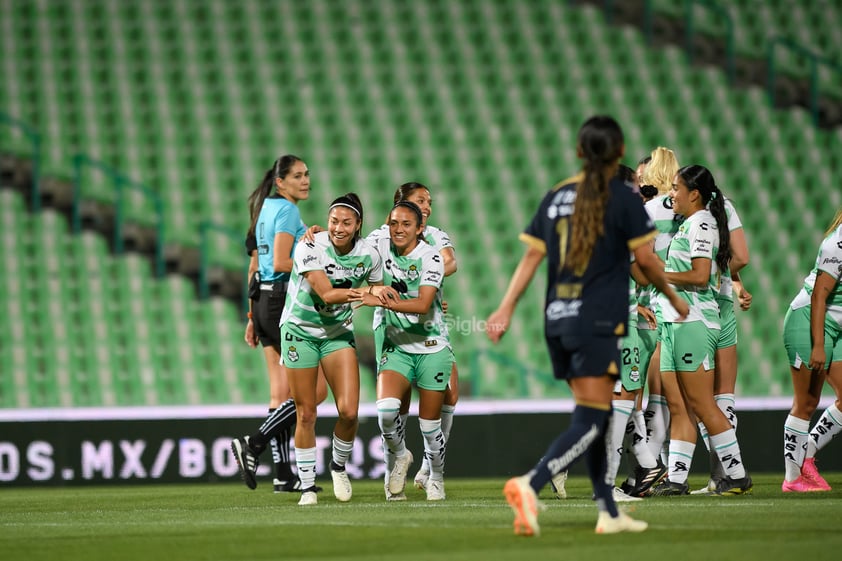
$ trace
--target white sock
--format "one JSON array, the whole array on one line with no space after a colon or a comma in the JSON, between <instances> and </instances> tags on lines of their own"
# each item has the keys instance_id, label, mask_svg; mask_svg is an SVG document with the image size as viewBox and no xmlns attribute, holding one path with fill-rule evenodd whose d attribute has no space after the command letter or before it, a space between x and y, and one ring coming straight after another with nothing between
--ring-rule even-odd
<instances>
[{"instance_id":1,"label":"white sock","mask_svg":"<svg viewBox=\"0 0 842 561\"><path fill-rule=\"evenodd\" d=\"M400 405L400 400L396 398L385 398L376 401L378 420L384 442L384 449L387 449L396 455L401 456L406 450L403 435L404 431L400 419L399 411Z\"/></svg>"},{"instance_id":2,"label":"white sock","mask_svg":"<svg viewBox=\"0 0 842 561\"><path fill-rule=\"evenodd\" d=\"M316 473L316 447L304 449L296 447L295 449L297 469L302 489L307 489L315 485Z\"/></svg>"},{"instance_id":3,"label":"white sock","mask_svg":"<svg viewBox=\"0 0 842 561\"><path fill-rule=\"evenodd\" d=\"M647 443L646 436L646 429L643 411L636 408L631 415L633 431L631 435L632 443L632 448L634 452L634 458L641 467L650 469L656 467L657 462Z\"/></svg>"},{"instance_id":4,"label":"white sock","mask_svg":"<svg viewBox=\"0 0 842 561\"><path fill-rule=\"evenodd\" d=\"M728 429L722 433L710 436L711 444L718 456L726 475L732 479L740 479L746 476L745 469L741 457L740 449L734 429Z\"/></svg>"},{"instance_id":5,"label":"white sock","mask_svg":"<svg viewBox=\"0 0 842 561\"><path fill-rule=\"evenodd\" d=\"M453 421L453 414L455 409L455 405L443 405L440 413L441 419L441 428L446 444L449 440L450 430L451 430ZM429 462L425 453L422 463L421 470L429 473L430 469Z\"/></svg>"},{"instance_id":6,"label":"white sock","mask_svg":"<svg viewBox=\"0 0 842 561\"><path fill-rule=\"evenodd\" d=\"M738 423L737 416L735 410L735 397L733 393L725 393L721 394L716 394L714 397L717 405L726 417L734 430L736 431Z\"/></svg>"},{"instance_id":7,"label":"white sock","mask_svg":"<svg viewBox=\"0 0 842 561\"><path fill-rule=\"evenodd\" d=\"M419 418L419 425L424 440L425 456L429 464L430 470L430 479L439 481L443 480L443 476L446 444L444 436L441 428L442 423L441 419L430 420Z\"/></svg>"},{"instance_id":8,"label":"white sock","mask_svg":"<svg viewBox=\"0 0 842 561\"><path fill-rule=\"evenodd\" d=\"M612 412L610 417L605 439L607 459L606 482L613 487L615 483L616 476L621 462L624 447L623 441L627 426L634 408L634 401L630 400L615 400L612 400Z\"/></svg>"},{"instance_id":9,"label":"white sock","mask_svg":"<svg viewBox=\"0 0 842 561\"><path fill-rule=\"evenodd\" d=\"M667 437L667 428L670 424L665 421L669 414L666 400L663 395L650 394L644 416L646 421L647 433L647 439L650 450L654 456L660 455L664 443Z\"/></svg>"},{"instance_id":10,"label":"white sock","mask_svg":"<svg viewBox=\"0 0 842 561\"><path fill-rule=\"evenodd\" d=\"M833 403L827 408L809 433L809 438L806 457L810 458L814 457L816 452L822 449L826 444L832 440L835 435L842 431L842 413Z\"/></svg>"},{"instance_id":11,"label":"white sock","mask_svg":"<svg viewBox=\"0 0 842 561\"><path fill-rule=\"evenodd\" d=\"M804 460L809 438L809 420L801 419L789 414L784 425L784 452L785 480L790 482L795 480L800 476Z\"/></svg>"},{"instance_id":12,"label":"white sock","mask_svg":"<svg viewBox=\"0 0 842 561\"><path fill-rule=\"evenodd\" d=\"M668 463L669 468L668 477L669 481L673 483L686 483L689 473L689 471L696 445L695 443L684 441L670 440Z\"/></svg>"},{"instance_id":13,"label":"white sock","mask_svg":"<svg viewBox=\"0 0 842 561\"><path fill-rule=\"evenodd\" d=\"M344 467L353 449L353 441L349 442L341 439L336 436L336 434L333 434L333 444L332 453L333 463L340 467Z\"/></svg>"},{"instance_id":14,"label":"white sock","mask_svg":"<svg viewBox=\"0 0 842 561\"><path fill-rule=\"evenodd\" d=\"M455 405L442 405L440 416L441 418L441 429L445 439L445 442L449 441L449 438L453 422L453 418L455 410Z\"/></svg>"}]
</instances>

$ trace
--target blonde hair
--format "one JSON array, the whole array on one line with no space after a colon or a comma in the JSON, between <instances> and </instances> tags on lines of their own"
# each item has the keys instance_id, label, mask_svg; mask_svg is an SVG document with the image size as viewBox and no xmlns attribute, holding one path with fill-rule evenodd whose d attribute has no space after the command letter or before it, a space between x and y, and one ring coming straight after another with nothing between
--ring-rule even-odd
<instances>
[{"instance_id":1,"label":"blonde hair","mask_svg":"<svg viewBox=\"0 0 842 561\"><path fill-rule=\"evenodd\" d=\"M642 185L652 185L658 189L658 194L661 195L668 193L671 188L673 180L680 167L677 158L672 150L664 147L658 147L651 152L651 161L647 164L640 181Z\"/></svg>"},{"instance_id":2,"label":"blonde hair","mask_svg":"<svg viewBox=\"0 0 842 561\"><path fill-rule=\"evenodd\" d=\"M833 233L840 224L842 224L842 207L837 212L831 224L827 230L824 235L826 237Z\"/></svg>"}]
</instances>

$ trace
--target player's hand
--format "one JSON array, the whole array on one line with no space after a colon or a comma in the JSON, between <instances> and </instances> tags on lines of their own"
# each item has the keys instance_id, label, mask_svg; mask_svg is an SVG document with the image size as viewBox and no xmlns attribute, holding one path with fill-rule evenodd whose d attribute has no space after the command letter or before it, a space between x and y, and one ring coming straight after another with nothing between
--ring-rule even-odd
<instances>
[{"instance_id":1,"label":"player's hand","mask_svg":"<svg viewBox=\"0 0 842 561\"><path fill-rule=\"evenodd\" d=\"M647 307L638 304L637 308L638 312L646 321L648 325L651 329L655 329L657 326L657 320L655 315L653 311Z\"/></svg>"},{"instance_id":2,"label":"player's hand","mask_svg":"<svg viewBox=\"0 0 842 561\"><path fill-rule=\"evenodd\" d=\"M812 349L808 365L811 370L818 372L823 370L826 362L826 353L823 345L815 345Z\"/></svg>"},{"instance_id":3,"label":"player's hand","mask_svg":"<svg viewBox=\"0 0 842 561\"><path fill-rule=\"evenodd\" d=\"M255 332L253 321L249 320L246 327L245 332L244 338L246 343L252 348L256 348L258 346L259 340Z\"/></svg>"},{"instance_id":4,"label":"player's hand","mask_svg":"<svg viewBox=\"0 0 842 561\"><path fill-rule=\"evenodd\" d=\"M752 295L743 287L738 296L738 300L741 310L746 311L750 309L752 302Z\"/></svg>"},{"instance_id":5,"label":"player's hand","mask_svg":"<svg viewBox=\"0 0 842 561\"><path fill-rule=\"evenodd\" d=\"M304 234L302 235L302 239L306 242L310 242L314 241L314 235L325 230L319 225L315 224L307 228Z\"/></svg>"},{"instance_id":6,"label":"player's hand","mask_svg":"<svg viewBox=\"0 0 842 561\"><path fill-rule=\"evenodd\" d=\"M486 321L486 333L489 339L494 343L499 342L510 326L511 316L511 312L498 309L489 316Z\"/></svg>"}]
</instances>

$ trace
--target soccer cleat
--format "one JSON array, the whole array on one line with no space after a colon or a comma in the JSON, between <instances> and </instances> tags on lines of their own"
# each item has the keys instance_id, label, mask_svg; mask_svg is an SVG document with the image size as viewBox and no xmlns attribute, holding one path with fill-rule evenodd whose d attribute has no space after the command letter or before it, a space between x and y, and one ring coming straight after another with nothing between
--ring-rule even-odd
<instances>
[{"instance_id":1,"label":"soccer cleat","mask_svg":"<svg viewBox=\"0 0 842 561\"><path fill-rule=\"evenodd\" d=\"M425 461L414 477L414 487L420 490L425 490L427 483L429 479L430 473L429 467L426 461Z\"/></svg>"},{"instance_id":2,"label":"soccer cleat","mask_svg":"<svg viewBox=\"0 0 842 561\"><path fill-rule=\"evenodd\" d=\"M815 458L808 458L804 460L801 471L802 476L809 481L822 490L831 490L831 486L827 482L819 473L815 464Z\"/></svg>"},{"instance_id":3,"label":"soccer cleat","mask_svg":"<svg viewBox=\"0 0 842 561\"><path fill-rule=\"evenodd\" d=\"M660 484L651 489L651 494L654 496L677 496L689 494L689 485L686 483L678 483L672 482L668 479L664 479Z\"/></svg>"},{"instance_id":4,"label":"soccer cleat","mask_svg":"<svg viewBox=\"0 0 842 561\"><path fill-rule=\"evenodd\" d=\"M544 507L539 501L535 492L531 487L527 475L510 479L506 483L503 491L507 501L514 513L515 517L513 525L515 535L536 536L540 535L540 529L537 518L538 510Z\"/></svg>"},{"instance_id":5,"label":"soccer cleat","mask_svg":"<svg viewBox=\"0 0 842 561\"><path fill-rule=\"evenodd\" d=\"M388 484L390 492L394 495L400 494L404 492L408 470L413 461L413 454L408 450L406 450L404 455L395 457L395 464L389 476Z\"/></svg>"},{"instance_id":6,"label":"soccer cleat","mask_svg":"<svg viewBox=\"0 0 842 561\"><path fill-rule=\"evenodd\" d=\"M240 471L241 476L246 485L251 489L255 489L257 485L256 472L258 465L258 457L252 450L249 445L249 436L233 439L230 446Z\"/></svg>"},{"instance_id":7,"label":"soccer cleat","mask_svg":"<svg viewBox=\"0 0 842 561\"><path fill-rule=\"evenodd\" d=\"M441 480L428 479L425 489L428 501L440 501L445 500L446 496L444 486L444 482Z\"/></svg>"},{"instance_id":8,"label":"soccer cleat","mask_svg":"<svg viewBox=\"0 0 842 561\"><path fill-rule=\"evenodd\" d=\"M302 491L300 499L298 503L299 506L312 506L318 504L318 499L316 491L315 486L309 488Z\"/></svg>"},{"instance_id":9,"label":"soccer cleat","mask_svg":"<svg viewBox=\"0 0 842 561\"><path fill-rule=\"evenodd\" d=\"M613 534L625 532L639 533L645 531L648 527L648 523L644 521L633 519L621 511L617 517L611 517L607 511L600 511L598 521L595 529L595 533L600 534Z\"/></svg>"},{"instance_id":10,"label":"soccer cleat","mask_svg":"<svg viewBox=\"0 0 842 561\"><path fill-rule=\"evenodd\" d=\"M817 485L811 480L807 479L803 474L793 481L788 481L784 480L782 484L782 492L823 492L828 490Z\"/></svg>"},{"instance_id":11,"label":"soccer cleat","mask_svg":"<svg viewBox=\"0 0 842 561\"><path fill-rule=\"evenodd\" d=\"M658 460L656 466L651 468L645 468L639 465L635 471L635 479L636 483L627 494L633 497L642 497L646 495L650 489L662 481L667 477L668 471L667 467Z\"/></svg>"},{"instance_id":12,"label":"soccer cleat","mask_svg":"<svg viewBox=\"0 0 842 561\"><path fill-rule=\"evenodd\" d=\"M630 495L635 486L635 483L631 483L629 479L628 478L624 481L623 481L619 487L623 492Z\"/></svg>"},{"instance_id":13,"label":"soccer cleat","mask_svg":"<svg viewBox=\"0 0 842 561\"><path fill-rule=\"evenodd\" d=\"M566 499L567 495L565 486L568 475L567 469L558 473L552 477L551 482L551 486L555 494L558 499Z\"/></svg>"},{"instance_id":14,"label":"soccer cleat","mask_svg":"<svg viewBox=\"0 0 842 561\"><path fill-rule=\"evenodd\" d=\"M710 479L706 485L701 488L690 492L691 495L702 495L706 496L715 494L715 492L719 479Z\"/></svg>"},{"instance_id":15,"label":"soccer cleat","mask_svg":"<svg viewBox=\"0 0 842 561\"><path fill-rule=\"evenodd\" d=\"M750 494L753 487L752 479L747 475L743 478L737 479L733 479L729 477L725 477L718 482L713 494L724 496L735 495Z\"/></svg>"},{"instance_id":16,"label":"soccer cleat","mask_svg":"<svg viewBox=\"0 0 842 561\"><path fill-rule=\"evenodd\" d=\"M613 498L615 502L630 502L641 501L644 499L634 496L628 495L618 487L614 487L612 492L613 494Z\"/></svg>"},{"instance_id":17,"label":"soccer cleat","mask_svg":"<svg viewBox=\"0 0 842 561\"><path fill-rule=\"evenodd\" d=\"M334 496L341 502L347 502L351 500L352 496L352 486L344 466L338 466L331 460L330 469L333 485Z\"/></svg>"},{"instance_id":18,"label":"soccer cleat","mask_svg":"<svg viewBox=\"0 0 842 561\"><path fill-rule=\"evenodd\" d=\"M392 494L389 489L388 482L384 486L386 501L389 502L406 501L407 498L404 492L397 494Z\"/></svg>"}]
</instances>

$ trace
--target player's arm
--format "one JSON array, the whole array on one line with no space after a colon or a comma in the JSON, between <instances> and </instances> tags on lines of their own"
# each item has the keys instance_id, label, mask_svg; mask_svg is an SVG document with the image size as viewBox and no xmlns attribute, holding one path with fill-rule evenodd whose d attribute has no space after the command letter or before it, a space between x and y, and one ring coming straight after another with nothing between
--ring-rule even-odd
<instances>
[{"instance_id":1,"label":"player's arm","mask_svg":"<svg viewBox=\"0 0 842 561\"><path fill-rule=\"evenodd\" d=\"M691 262L693 267L690 271L676 272L665 272L664 275L668 283L675 285L685 285L702 287L707 286L710 282L710 275L712 264L711 259L706 257L694 257Z\"/></svg>"},{"instance_id":2,"label":"player's arm","mask_svg":"<svg viewBox=\"0 0 842 561\"><path fill-rule=\"evenodd\" d=\"M730 232L730 246L731 258L729 263L729 267L732 277L736 274L749 263L749 251L747 245L745 234L743 228L738 228Z\"/></svg>"},{"instance_id":3,"label":"player's arm","mask_svg":"<svg viewBox=\"0 0 842 561\"><path fill-rule=\"evenodd\" d=\"M635 259L642 272L655 288L668 298L669 302L678 313L681 318L686 317L689 312L689 305L677 295L668 281L661 261L654 252L651 244L643 244L638 246L633 250Z\"/></svg>"},{"instance_id":4,"label":"player's arm","mask_svg":"<svg viewBox=\"0 0 842 561\"><path fill-rule=\"evenodd\" d=\"M440 254L443 260L444 270L444 277L449 276L456 272L458 267L455 252L452 247L448 247L441 249Z\"/></svg>"},{"instance_id":5,"label":"player's arm","mask_svg":"<svg viewBox=\"0 0 842 561\"><path fill-rule=\"evenodd\" d=\"M293 258L292 253L294 242L294 236L285 232L278 232L275 236L273 250L273 268L275 272L282 273L291 273L293 266Z\"/></svg>"},{"instance_id":6,"label":"player's arm","mask_svg":"<svg viewBox=\"0 0 842 561\"><path fill-rule=\"evenodd\" d=\"M340 304L359 299L356 289L340 288L333 287L326 273L322 270L310 270L302 274L318 297L327 304Z\"/></svg>"},{"instance_id":7,"label":"player's arm","mask_svg":"<svg viewBox=\"0 0 842 561\"><path fill-rule=\"evenodd\" d=\"M819 269L816 274L816 278L811 298L810 325L812 348L808 365L813 370L822 370L827 359L824 347L825 339L825 331L824 327L827 308L827 301L839 281L826 272Z\"/></svg>"},{"instance_id":8,"label":"player's arm","mask_svg":"<svg viewBox=\"0 0 842 561\"><path fill-rule=\"evenodd\" d=\"M381 304L384 307L396 312L424 315L428 312L435 299L438 289L435 285L423 285L419 287L419 293L417 297L404 299L399 298L396 291L390 291L386 290L382 291Z\"/></svg>"},{"instance_id":9,"label":"player's arm","mask_svg":"<svg viewBox=\"0 0 842 561\"><path fill-rule=\"evenodd\" d=\"M496 310L487 318L486 333L492 342L498 342L509 327L513 313L520 298L530 283L538 267L546 255L545 249L529 244L510 280L507 290Z\"/></svg>"}]
</instances>

